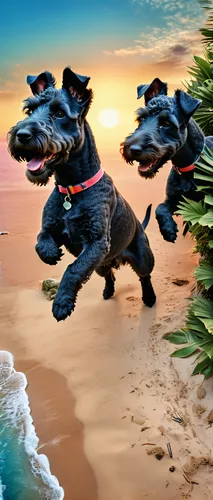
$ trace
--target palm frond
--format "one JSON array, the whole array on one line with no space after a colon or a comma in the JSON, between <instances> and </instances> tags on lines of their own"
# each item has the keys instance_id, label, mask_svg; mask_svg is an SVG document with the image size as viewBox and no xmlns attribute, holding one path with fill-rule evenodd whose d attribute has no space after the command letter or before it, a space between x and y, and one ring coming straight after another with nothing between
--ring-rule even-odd
<instances>
[{"instance_id":1,"label":"palm frond","mask_svg":"<svg viewBox=\"0 0 213 500\"><path fill-rule=\"evenodd\" d=\"M196 163L196 178L205 181L204 184L199 186L199 190L203 195L203 199L198 202L185 198L180 202L177 213L183 216L185 223L187 223L190 231L196 241L196 251L205 257L195 269L194 274L199 287L200 293L206 294L211 296L196 296L191 300L184 328L170 334L165 335L164 338L174 344L185 346L178 349L171 354L172 357L183 358L199 353L195 360L195 367L191 375L202 374L206 379L213 375L213 303L212 299L213 281L213 152L205 144L205 146L200 158Z\"/></svg>"}]
</instances>

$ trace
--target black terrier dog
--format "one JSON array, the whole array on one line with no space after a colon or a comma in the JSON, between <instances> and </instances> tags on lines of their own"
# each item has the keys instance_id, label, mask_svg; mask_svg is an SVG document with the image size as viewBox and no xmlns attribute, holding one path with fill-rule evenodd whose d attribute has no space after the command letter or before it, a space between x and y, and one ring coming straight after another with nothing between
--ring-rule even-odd
<instances>
[{"instance_id":1,"label":"black terrier dog","mask_svg":"<svg viewBox=\"0 0 213 500\"><path fill-rule=\"evenodd\" d=\"M135 161L139 162L138 171L140 176L149 179L153 178L161 167L170 159L173 165L168 178L166 190L166 200L156 208L156 216L161 233L166 241L175 242L178 230L177 225L172 216L176 210L183 194L192 200L199 200L199 193L195 190L200 181L194 179L195 162L200 158L205 144L213 150L213 136L205 137L197 124L192 117L202 101L194 98L182 90L176 90L174 97L167 97L167 84L156 77L150 85L140 85L137 89L139 99L144 95L146 107L137 109L137 118L138 126L134 133L128 136L121 146L121 152L126 162L131 164Z\"/></svg>"},{"instance_id":2,"label":"black terrier dog","mask_svg":"<svg viewBox=\"0 0 213 500\"><path fill-rule=\"evenodd\" d=\"M140 279L143 294L142 299L147 306L152 307L156 300L150 277L154 264L154 258L144 229L149 222L151 207L148 207L143 224L139 222L131 208L115 188L111 178L103 171L91 130L86 118L93 96L91 89L86 89L90 78L76 74L69 68L65 68L61 90L56 90L54 77L48 72L41 73L38 77L28 76L27 80L35 97L28 98L23 104L27 117L12 128L9 133L9 152L18 161L27 160L26 174L29 181L38 185L45 185L54 173L55 179L55 187L43 209L42 228L37 239L36 251L43 262L54 266L60 260L63 254L61 249L63 245L77 258L66 270L62 278L53 306L53 315L58 321L63 320L73 312L78 292L82 286L90 277L94 270L105 279L104 298L109 299L114 293L114 278L113 268L117 269L122 264L130 264Z\"/></svg>"}]
</instances>

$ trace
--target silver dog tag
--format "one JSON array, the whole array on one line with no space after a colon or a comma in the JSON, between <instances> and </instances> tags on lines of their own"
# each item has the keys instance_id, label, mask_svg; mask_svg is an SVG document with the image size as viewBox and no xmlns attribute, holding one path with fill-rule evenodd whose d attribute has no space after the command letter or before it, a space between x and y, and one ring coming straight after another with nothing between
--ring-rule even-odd
<instances>
[{"instance_id":1,"label":"silver dog tag","mask_svg":"<svg viewBox=\"0 0 213 500\"><path fill-rule=\"evenodd\" d=\"M66 196L64 200L63 206L66 211L67 209L67 211L71 209L72 207L71 201L71 197L70 196Z\"/></svg>"}]
</instances>

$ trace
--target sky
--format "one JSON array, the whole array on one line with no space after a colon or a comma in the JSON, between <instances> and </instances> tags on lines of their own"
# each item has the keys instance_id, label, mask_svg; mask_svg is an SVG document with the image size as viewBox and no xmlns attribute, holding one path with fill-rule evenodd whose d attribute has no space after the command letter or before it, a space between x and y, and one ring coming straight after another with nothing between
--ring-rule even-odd
<instances>
[{"instance_id":1,"label":"sky","mask_svg":"<svg viewBox=\"0 0 213 500\"><path fill-rule=\"evenodd\" d=\"M62 71L65 66L71 66L74 71L91 77L90 85L94 91L94 101L88 116L98 143L103 148L119 148L119 143L134 127L134 111L143 103L136 100L136 88L138 84L151 82L157 76L168 83L170 96L176 88L184 87L182 83L187 77L187 66L192 64L192 54L201 55L203 50L199 29L205 23L204 12L200 7L198 0L66 0L53 0L41 3L24 0L2 0L0 25L0 140L4 139L9 128L21 118L21 101L30 94L29 89L25 82L26 74L37 74L46 69L50 70L56 77L58 87L60 87ZM100 113L107 108L115 110L118 116L115 128L106 128L99 118Z\"/></svg>"}]
</instances>

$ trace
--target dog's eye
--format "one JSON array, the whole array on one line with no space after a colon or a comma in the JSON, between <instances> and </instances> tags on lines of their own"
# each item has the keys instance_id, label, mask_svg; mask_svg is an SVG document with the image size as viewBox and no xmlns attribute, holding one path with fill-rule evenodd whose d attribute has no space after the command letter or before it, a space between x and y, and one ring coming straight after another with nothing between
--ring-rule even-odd
<instances>
[{"instance_id":1,"label":"dog's eye","mask_svg":"<svg viewBox=\"0 0 213 500\"><path fill-rule=\"evenodd\" d=\"M64 118L65 114L65 112L61 110L57 111L54 115L55 118Z\"/></svg>"},{"instance_id":2,"label":"dog's eye","mask_svg":"<svg viewBox=\"0 0 213 500\"><path fill-rule=\"evenodd\" d=\"M32 110L28 109L25 109L24 113L26 114L24 115L30 116L32 114Z\"/></svg>"},{"instance_id":3,"label":"dog's eye","mask_svg":"<svg viewBox=\"0 0 213 500\"><path fill-rule=\"evenodd\" d=\"M161 127L166 128L167 128L171 126L171 123L167 120L166 120L161 124L160 128L163 128Z\"/></svg>"}]
</instances>

